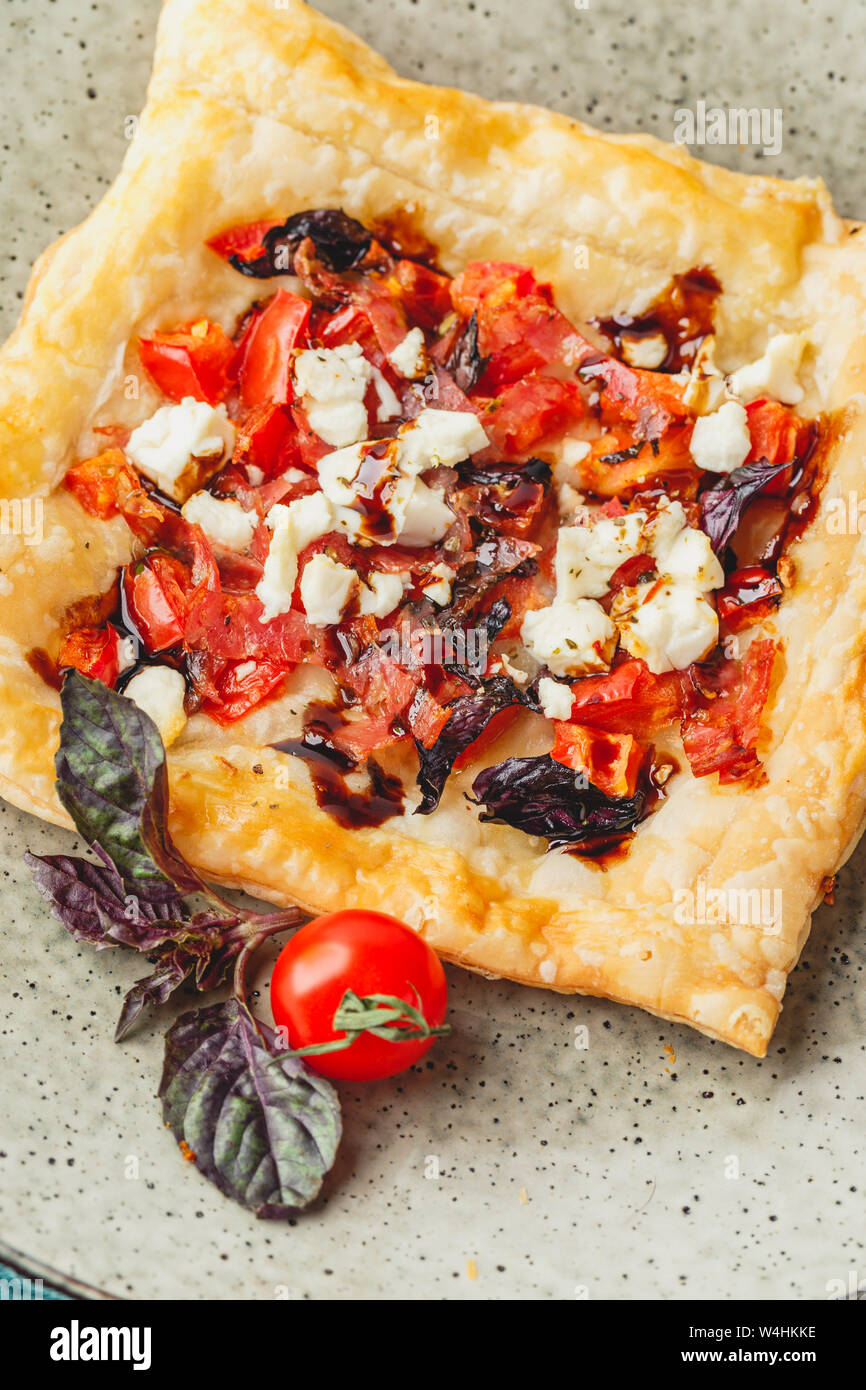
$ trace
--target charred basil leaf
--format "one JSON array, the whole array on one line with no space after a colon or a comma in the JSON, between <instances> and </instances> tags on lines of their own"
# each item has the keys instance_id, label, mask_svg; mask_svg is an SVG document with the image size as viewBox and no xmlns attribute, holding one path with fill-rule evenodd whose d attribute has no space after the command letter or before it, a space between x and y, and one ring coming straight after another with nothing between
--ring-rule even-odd
<instances>
[{"instance_id":1,"label":"charred basil leaf","mask_svg":"<svg viewBox=\"0 0 866 1390\"><path fill-rule=\"evenodd\" d=\"M508 621L512 612L511 604L504 597L495 600L484 614L475 618L472 631L478 648L473 648L473 662L447 657L443 664L445 668L456 673L470 686L479 686L482 682L482 672L486 665L488 649ZM470 656L468 643L466 643L465 658Z\"/></svg>"},{"instance_id":2,"label":"charred basil leaf","mask_svg":"<svg viewBox=\"0 0 866 1390\"><path fill-rule=\"evenodd\" d=\"M461 483L467 486L498 486L511 490L525 482L537 483L544 487L549 486L553 477L550 465L543 460L533 457L519 467L511 465L480 467L474 467L471 459L462 462L455 467Z\"/></svg>"},{"instance_id":3,"label":"charred basil leaf","mask_svg":"<svg viewBox=\"0 0 866 1390\"><path fill-rule=\"evenodd\" d=\"M721 554L733 535L749 502L760 493L771 479L792 466L790 462L772 465L764 459L738 468L727 475L718 486L703 493L700 498L703 528L710 538L713 550Z\"/></svg>"},{"instance_id":4,"label":"charred basil leaf","mask_svg":"<svg viewBox=\"0 0 866 1390\"><path fill-rule=\"evenodd\" d=\"M645 796L640 790L631 798L610 797L587 781L585 775L561 764L548 755L538 757L511 758L481 771L472 783L476 803L486 805L480 820L503 822L528 834L546 837L553 844L577 843L606 837L631 830L644 816Z\"/></svg>"},{"instance_id":5,"label":"charred basil leaf","mask_svg":"<svg viewBox=\"0 0 866 1390\"><path fill-rule=\"evenodd\" d=\"M302 240L309 238L313 241L318 259L330 270L340 273L349 269L363 259L372 242L372 233L340 209L327 208L305 211L291 216L282 224L272 228L265 234L262 244L264 249L261 256L246 261L236 254L230 257L230 264L244 275L255 278L264 278L293 273L294 252Z\"/></svg>"},{"instance_id":6,"label":"charred basil leaf","mask_svg":"<svg viewBox=\"0 0 866 1390\"><path fill-rule=\"evenodd\" d=\"M301 1060L278 1048L279 1036L257 1024L244 1005L234 999L182 1015L167 1033L164 1068L159 1091L165 1120L184 1152L222 1192L264 1218L284 1218L315 1199L335 1157L341 1135L340 1105L328 1081L309 1072Z\"/></svg>"},{"instance_id":7,"label":"charred basil leaf","mask_svg":"<svg viewBox=\"0 0 866 1390\"><path fill-rule=\"evenodd\" d=\"M416 740L420 763L417 783L422 792L422 801L415 814L429 815L438 806L443 790L457 758L485 729L495 715L509 706L530 704L532 699L520 690L508 676L498 676L484 681L479 689L448 702L451 715L432 748L425 748Z\"/></svg>"},{"instance_id":8,"label":"charred basil leaf","mask_svg":"<svg viewBox=\"0 0 866 1390\"><path fill-rule=\"evenodd\" d=\"M478 347L478 330L477 311L474 311L460 335L446 364L447 370L451 373L460 391L467 392L475 386L486 368L489 358L481 356Z\"/></svg>"}]
</instances>

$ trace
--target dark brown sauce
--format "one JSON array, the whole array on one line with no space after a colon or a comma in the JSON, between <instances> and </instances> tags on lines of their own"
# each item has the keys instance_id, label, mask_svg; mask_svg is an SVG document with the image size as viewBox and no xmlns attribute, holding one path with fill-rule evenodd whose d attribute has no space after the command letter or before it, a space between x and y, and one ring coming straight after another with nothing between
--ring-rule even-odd
<instances>
[{"instance_id":1,"label":"dark brown sauce","mask_svg":"<svg viewBox=\"0 0 866 1390\"><path fill-rule=\"evenodd\" d=\"M415 218L404 209L398 207L379 219L367 224L375 239L397 258L404 258L422 263L432 269L438 270L438 248L422 231Z\"/></svg>"},{"instance_id":2,"label":"dark brown sauce","mask_svg":"<svg viewBox=\"0 0 866 1390\"><path fill-rule=\"evenodd\" d=\"M59 691L62 687L63 678L57 663L43 648L35 647L27 653L25 659L33 671L51 688Z\"/></svg>"},{"instance_id":3,"label":"dark brown sauce","mask_svg":"<svg viewBox=\"0 0 866 1390\"><path fill-rule=\"evenodd\" d=\"M691 364L703 339L713 331L716 298L721 290L721 285L711 270L706 267L696 267L684 274L675 276L669 286L645 313L636 316L620 314L592 319L593 324L612 341L617 352L622 353L623 339L663 336L668 348L666 357L656 370L669 373L679 372Z\"/></svg>"},{"instance_id":4,"label":"dark brown sauce","mask_svg":"<svg viewBox=\"0 0 866 1390\"><path fill-rule=\"evenodd\" d=\"M588 860L603 872L626 859L639 824L650 817L667 794L665 788L671 776L680 768L674 757L667 755L656 759L654 753L643 780L643 789L645 797L644 812L640 822L632 829L572 845L563 846L569 854Z\"/></svg>"},{"instance_id":5,"label":"dark brown sauce","mask_svg":"<svg viewBox=\"0 0 866 1390\"><path fill-rule=\"evenodd\" d=\"M335 746L331 736L344 722L341 708L317 702L310 706L305 717L304 732L300 738L283 740L270 745L273 749L304 759L310 773L318 805L344 828L351 829L380 826L388 819L401 814L403 809L403 787L399 779L385 772L371 755L365 760L364 768L369 780L369 790L362 792L353 791L346 784L346 776L357 769L358 763L351 755Z\"/></svg>"}]
</instances>

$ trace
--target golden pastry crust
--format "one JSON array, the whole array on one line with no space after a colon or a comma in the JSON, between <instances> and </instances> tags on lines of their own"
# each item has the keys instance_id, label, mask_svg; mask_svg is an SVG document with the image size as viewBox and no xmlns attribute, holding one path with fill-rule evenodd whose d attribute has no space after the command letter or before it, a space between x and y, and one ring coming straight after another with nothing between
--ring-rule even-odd
<instances>
[{"instance_id":1,"label":"golden pastry crust","mask_svg":"<svg viewBox=\"0 0 866 1390\"><path fill-rule=\"evenodd\" d=\"M840 867L862 831L866 801L866 735L863 708L866 555L860 534L835 535L827 525L829 500L858 490L866 444L866 243L835 215L821 182L758 179L707 166L651 138L605 136L553 113L403 81L361 42L296 0L279 9L267 0L167 0L147 107L120 176L91 216L38 261L20 325L0 353L0 498L44 497L46 534L40 545L0 535L0 790L10 801L47 819L67 823L52 789L60 700L26 662L33 646L56 651L59 623L70 600L104 590L131 549L125 524L92 521L57 484L74 457L94 452L93 421L141 420L157 401L138 379L133 343L139 332L206 313L228 327L263 287L245 281L205 248L205 238L232 224L332 204L369 223L405 208L454 273L470 257L523 261L553 283L559 306L581 326L593 314L636 308L678 272L708 263L724 285L717 316L719 361L726 370L758 354L772 330L807 330L811 343L803 411L830 416L829 478L817 516L792 552L795 576L774 623L782 644L760 746L768 781L752 790L678 774L662 807L638 828L627 855L602 869L506 827L482 824L464 796L472 771L454 776L438 813L389 821L382 829L344 830L316 806L305 767L264 747L285 731L303 688L225 731L198 715L170 751L173 832L190 859L213 878L321 912L349 904L383 908L409 921L447 958L491 975L622 1000L763 1056L826 876ZM701 921L704 888L742 905L754 890L782 894L781 922Z\"/></svg>"}]
</instances>

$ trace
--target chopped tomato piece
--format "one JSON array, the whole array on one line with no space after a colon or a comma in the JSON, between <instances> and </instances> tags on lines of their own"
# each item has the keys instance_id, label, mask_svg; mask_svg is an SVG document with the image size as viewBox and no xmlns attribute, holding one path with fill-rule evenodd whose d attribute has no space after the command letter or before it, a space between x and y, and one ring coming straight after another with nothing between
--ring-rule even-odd
<instances>
[{"instance_id":1,"label":"chopped tomato piece","mask_svg":"<svg viewBox=\"0 0 866 1390\"><path fill-rule=\"evenodd\" d=\"M205 698L201 707L220 724L225 725L236 721L277 691L290 670L289 666L265 661L248 660L231 662L222 669L215 682L216 698Z\"/></svg>"},{"instance_id":2,"label":"chopped tomato piece","mask_svg":"<svg viewBox=\"0 0 866 1390\"><path fill-rule=\"evenodd\" d=\"M681 711L681 678L677 672L654 675L642 660L628 659L604 675L583 677L573 685L574 702L571 716L580 723L612 733L632 734L639 738L648 737L677 720Z\"/></svg>"},{"instance_id":3,"label":"chopped tomato piece","mask_svg":"<svg viewBox=\"0 0 866 1390\"><path fill-rule=\"evenodd\" d=\"M167 554L157 553L135 566L127 569L124 578L124 593L129 613L149 651L156 653L178 645L183 640L187 605L186 592L189 582L188 571L181 561Z\"/></svg>"},{"instance_id":4,"label":"chopped tomato piece","mask_svg":"<svg viewBox=\"0 0 866 1390\"><path fill-rule=\"evenodd\" d=\"M623 562L613 574L609 582L609 591L614 594L627 587L633 587L646 575L654 571L655 563L653 557L646 555L633 555Z\"/></svg>"},{"instance_id":5,"label":"chopped tomato piece","mask_svg":"<svg viewBox=\"0 0 866 1390\"><path fill-rule=\"evenodd\" d=\"M452 283L451 296L454 307L464 318L476 314L478 353L488 361L479 386L479 394L488 395L538 369L554 363L575 365L592 351L591 346L553 305L551 285L538 283L531 269L505 262L471 262Z\"/></svg>"},{"instance_id":6,"label":"chopped tomato piece","mask_svg":"<svg viewBox=\"0 0 866 1390\"><path fill-rule=\"evenodd\" d=\"M716 593L717 610L720 620L725 622L729 632L736 632L760 622L777 608L783 592L781 582L769 571L759 565L735 571L729 576L723 589Z\"/></svg>"},{"instance_id":7,"label":"chopped tomato piece","mask_svg":"<svg viewBox=\"0 0 866 1390\"><path fill-rule=\"evenodd\" d=\"M140 482L137 474L120 449L111 448L74 466L68 471L64 479L64 486L75 495L79 502L90 515L106 520L118 514L121 502L132 492L140 488Z\"/></svg>"},{"instance_id":8,"label":"chopped tomato piece","mask_svg":"<svg viewBox=\"0 0 866 1390\"><path fill-rule=\"evenodd\" d=\"M556 722L555 727L555 740L551 755L556 761L577 771L583 771L591 783L610 796L633 797L646 751L631 734L613 734L571 723Z\"/></svg>"},{"instance_id":9,"label":"chopped tomato piece","mask_svg":"<svg viewBox=\"0 0 866 1390\"><path fill-rule=\"evenodd\" d=\"M544 436L566 428L582 417L584 405L576 383L530 373L521 380L505 387L499 395L492 399L473 397L471 403L491 441L497 449L512 457L524 455Z\"/></svg>"},{"instance_id":10,"label":"chopped tomato piece","mask_svg":"<svg viewBox=\"0 0 866 1390\"><path fill-rule=\"evenodd\" d=\"M696 491L700 476L689 450L692 426L671 426L659 439L634 439L632 431L619 429L594 440L589 453L577 466L580 486L598 496L613 497L628 496L645 487L648 482L657 478L677 485L676 491Z\"/></svg>"},{"instance_id":11,"label":"chopped tomato piece","mask_svg":"<svg viewBox=\"0 0 866 1390\"><path fill-rule=\"evenodd\" d=\"M552 293L550 285L537 283L532 269L518 264L505 262L471 261L451 282L451 301L457 313L468 319L481 301L493 297L496 302L507 302L512 299L535 294L552 304Z\"/></svg>"},{"instance_id":12,"label":"chopped tomato piece","mask_svg":"<svg viewBox=\"0 0 866 1390\"><path fill-rule=\"evenodd\" d=\"M391 746L408 737L407 733L395 733L390 719L383 717L367 718L357 720L348 720L330 732L330 738L335 747L350 755L354 760L361 761L371 753L385 747Z\"/></svg>"},{"instance_id":13,"label":"chopped tomato piece","mask_svg":"<svg viewBox=\"0 0 866 1390\"><path fill-rule=\"evenodd\" d=\"M416 693L406 713L406 720L414 738L425 748L432 748L451 716L452 711L442 705L428 690L421 688Z\"/></svg>"},{"instance_id":14,"label":"chopped tomato piece","mask_svg":"<svg viewBox=\"0 0 866 1390\"><path fill-rule=\"evenodd\" d=\"M113 686L119 673L119 634L112 625L108 624L104 628L82 627L74 630L67 635L61 647L58 657L58 665L61 669L72 667L91 679L99 679L107 685Z\"/></svg>"},{"instance_id":15,"label":"chopped tomato piece","mask_svg":"<svg viewBox=\"0 0 866 1390\"><path fill-rule=\"evenodd\" d=\"M769 688L777 645L771 639L759 639L752 643L742 661L727 658L714 666L699 666L688 669L692 689L687 693L688 705L682 724L683 745L694 776L705 776L718 771L720 783L730 783L755 776L760 770L760 763L755 749L761 725L761 719Z\"/></svg>"},{"instance_id":16,"label":"chopped tomato piece","mask_svg":"<svg viewBox=\"0 0 866 1390\"><path fill-rule=\"evenodd\" d=\"M267 479L272 479L300 461L300 452L297 442L297 434L290 416L282 406L266 403L254 407L239 426L233 454L233 462L244 465L253 465L263 471Z\"/></svg>"},{"instance_id":17,"label":"chopped tomato piece","mask_svg":"<svg viewBox=\"0 0 866 1390\"><path fill-rule=\"evenodd\" d=\"M584 378L598 383L601 388L601 401L603 418L613 423L624 420L635 423L639 437L650 439L658 439L672 422L688 420L690 412L682 397L682 388L670 375L630 367L612 358L605 358L583 366L581 373Z\"/></svg>"},{"instance_id":18,"label":"chopped tomato piece","mask_svg":"<svg viewBox=\"0 0 866 1390\"><path fill-rule=\"evenodd\" d=\"M813 428L810 423L802 420L791 411L776 401L761 399L747 405L748 426L752 447L745 462L750 463L765 460L771 464L792 463L807 450ZM763 491L767 496L786 497L792 481L793 469L783 471L768 481Z\"/></svg>"},{"instance_id":19,"label":"chopped tomato piece","mask_svg":"<svg viewBox=\"0 0 866 1390\"><path fill-rule=\"evenodd\" d=\"M392 720L402 713L415 696L421 678L414 677L380 647L371 646L362 652L358 660L348 665L338 673L341 683L356 692L370 715Z\"/></svg>"},{"instance_id":20,"label":"chopped tomato piece","mask_svg":"<svg viewBox=\"0 0 866 1390\"><path fill-rule=\"evenodd\" d=\"M265 220L231 227L207 240L206 245L227 261L234 254L244 261L257 259L264 251L264 235L273 227L280 224L274 220Z\"/></svg>"},{"instance_id":21,"label":"chopped tomato piece","mask_svg":"<svg viewBox=\"0 0 866 1390\"><path fill-rule=\"evenodd\" d=\"M143 365L161 392L177 403L187 396L215 405L223 399L229 387L229 372L235 356L235 347L220 325L204 318L182 326L174 332L155 332L148 337L139 339L139 352Z\"/></svg>"},{"instance_id":22,"label":"chopped tomato piece","mask_svg":"<svg viewBox=\"0 0 866 1390\"><path fill-rule=\"evenodd\" d=\"M400 287L409 318L423 328L430 329L436 328L448 314L451 308L450 288L451 284L450 278L414 261L402 259L396 263L394 273Z\"/></svg>"},{"instance_id":23,"label":"chopped tomato piece","mask_svg":"<svg viewBox=\"0 0 866 1390\"><path fill-rule=\"evenodd\" d=\"M292 350L305 337L310 315L310 302L281 288L264 309L256 313L249 325L239 346L236 368L243 405L250 407L269 403L286 404L292 397L291 378Z\"/></svg>"}]
</instances>

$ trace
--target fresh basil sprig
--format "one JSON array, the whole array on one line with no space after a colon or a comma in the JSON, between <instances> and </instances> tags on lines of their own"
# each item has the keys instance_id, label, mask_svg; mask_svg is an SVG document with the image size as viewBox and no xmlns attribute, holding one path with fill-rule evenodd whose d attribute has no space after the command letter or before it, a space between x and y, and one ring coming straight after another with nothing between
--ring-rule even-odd
<instances>
[{"instance_id":1,"label":"fresh basil sprig","mask_svg":"<svg viewBox=\"0 0 866 1390\"><path fill-rule=\"evenodd\" d=\"M233 906L199 876L172 841L167 825L168 785L164 748L156 725L134 704L105 685L69 671L61 695L63 719L56 765L58 797L96 858L26 855L37 887L72 937L100 949L121 945L146 955L154 969L127 992L115 1037L122 1039L147 1007L163 1005L186 980L203 992L222 984L234 964L234 996L223 1003L183 1013L168 1032L161 1088L164 1118L188 1159L225 1193L263 1217L283 1217L313 1200L334 1160L341 1133L339 1100L329 1082L309 1072L302 1060L280 1049L277 1035L254 1018L246 1003L245 969L252 953L270 934L300 925L307 917L297 907L265 915ZM193 910L185 899L193 892L209 900L206 909Z\"/></svg>"}]
</instances>

